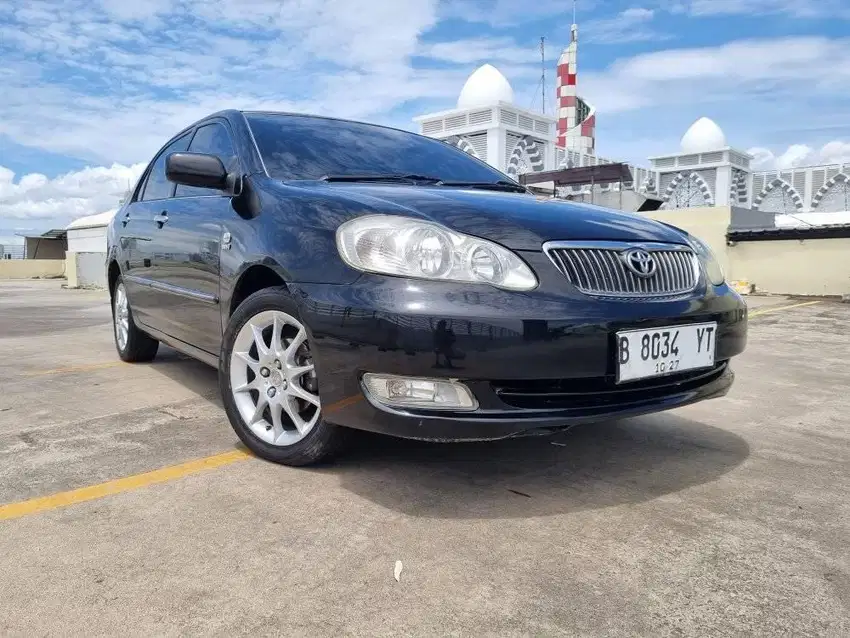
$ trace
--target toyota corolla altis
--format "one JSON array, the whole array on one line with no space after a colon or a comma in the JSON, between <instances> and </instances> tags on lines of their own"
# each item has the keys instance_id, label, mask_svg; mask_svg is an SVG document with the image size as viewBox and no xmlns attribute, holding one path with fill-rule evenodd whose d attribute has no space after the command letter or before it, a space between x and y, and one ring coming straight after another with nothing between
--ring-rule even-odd
<instances>
[{"instance_id":1,"label":"toyota corolla altis","mask_svg":"<svg viewBox=\"0 0 850 638\"><path fill-rule=\"evenodd\" d=\"M483 440L553 432L575 424L664 410L726 394L733 380L729 360L745 349L747 308L726 282L718 262L703 242L679 229L632 214L534 196L505 175L446 143L395 129L335 119L279 113L227 111L211 115L175 135L154 158L110 226L107 265L118 355L127 362L153 359L160 342L217 367L225 409L236 434L260 457L295 466L315 462L338 450L348 427L431 441Z\"/></svg>"}]
</instances>

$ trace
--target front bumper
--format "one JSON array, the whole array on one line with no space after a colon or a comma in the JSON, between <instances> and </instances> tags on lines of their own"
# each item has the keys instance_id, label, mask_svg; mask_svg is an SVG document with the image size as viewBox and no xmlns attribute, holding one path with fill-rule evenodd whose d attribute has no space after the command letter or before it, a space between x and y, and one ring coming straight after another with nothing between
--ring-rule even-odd
<instances>
[{"instance_id":1,"label":"front bumper","mask_svg":"<svg viewBox=\"0 0 850 638\"><path fill-rule=\"evenodd\" d=\"M511 293L483 286L406 280L398 278L365 275L353 285L291 284L303 321L311 333L311 342L326 419L335 424L415 439L451 441L496 439L557 429L577 424L669 409L726 394L734 379L728 361L745 349L747 325L746 308L740 297L726 286L701 288L686 299L653 302L601 300L574 293ZM708 321L717 321L716 368L621 385L615 383L614 333L622 329L659 327ZM452 413L429 410L393 410L372 403L363 393L360 379L364 372L460 379L472 390L480 406L476 411ZM436 334L450 327L455 339L449 348Z\"/></svg>"}]
</instances>

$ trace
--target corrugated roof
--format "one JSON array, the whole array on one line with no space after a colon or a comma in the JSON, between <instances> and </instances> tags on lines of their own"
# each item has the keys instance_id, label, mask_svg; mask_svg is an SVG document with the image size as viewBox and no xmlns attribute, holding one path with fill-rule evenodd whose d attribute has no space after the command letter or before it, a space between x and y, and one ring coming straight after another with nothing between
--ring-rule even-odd
<instances>
[{"instance_id":1,"label":"corrugated roof","mask_svg":"<svg viewBox=\"0 0 850 638\"><path fill-rule=\"evenodd\" d=\"M66 229L52 229L38 235L30 235L22 234L17 236L19 236L30 239L60 239L66 236Z\"/></svg>"}]
</instances>

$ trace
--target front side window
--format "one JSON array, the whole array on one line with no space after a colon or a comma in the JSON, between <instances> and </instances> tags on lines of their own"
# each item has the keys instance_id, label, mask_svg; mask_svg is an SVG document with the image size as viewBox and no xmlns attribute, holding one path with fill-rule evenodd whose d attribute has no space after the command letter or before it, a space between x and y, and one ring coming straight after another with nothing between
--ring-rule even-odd
<instances>
[{"instance_id":1,"label":"front side window","mask_svg":"<svg viewBox=\"0 0 850 638\"><path fill-rule=\"evenodd\" d=\"M160 199L166 199L172 196L174 184L167 180L165 173L165 166L166 158L169 154L177 152L183 152L187 150L189 143L190 135L187 134L170 143L158 156L150 170L140 199L144 201Z\"/></svg>"},{"instance_id":2,"label":"front side window","mask_svg":"<svg viewBox=\"0 0 850 638\"><path fill-rule=\"evenodd\" d=\"M325 176L411 174L434 177L447 181L478 182L495 182L505 179L505 175L456 148L440 141L406 132L374 125L306 116L257 113L247 113L246 116L269 175L279 180L316 180Z\"/></svg>"},{"instance_id":3,"label":"front side window","mask_svg":"<svg viewBox=\"0 0 850 638\"><path fill-rule=\"evenodd\" d=\"M189 152L216 155L221 161L229 173L237 167L237 158L229 132L223 124L217 123L211 123L198 128L188 148ZM220 194L212 189L178 185L176 192L176 197L207 196Z\"/></svg>"}]
</instances>

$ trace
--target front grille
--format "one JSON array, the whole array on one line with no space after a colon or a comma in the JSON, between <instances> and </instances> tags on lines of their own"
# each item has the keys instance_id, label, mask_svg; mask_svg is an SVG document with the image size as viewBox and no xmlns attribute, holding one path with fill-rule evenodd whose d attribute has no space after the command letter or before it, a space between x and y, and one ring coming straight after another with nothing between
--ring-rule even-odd
<instances>
[{"instance_id":1,"label":"front grille","mask_svg":"<svg viewBox=\"0 0 850 638\"><path fill-rule=\"evenodd\" d=\"M544 249L558 270L582 292L589 295L636 298L676 297L693 291L698 283L699 264L697 256L690 248L680 245L652 243L595 242L591 244L582 244L575 242L548 242ZM638 248L647 251L655 261L655 273L648 277L637 276L626 264L624 257L629 250Z\"/></svg>"},{"instance_id":2,"label":"front grille","mask_svg":"<svg viewBox=\"0 0 850 638\"><path fill-rule=\"evenodd\" d=\"M647 402L654 402L671 395L694 390L719 378L727 368L727 362L717 362L713 368L697 370L617 385L615 375L593 378L503 381L492 382L491 387L503 403L517 408L545 410L558 409L580 409L585 411L618 409Z\"/></svg>"}]
</instances>

